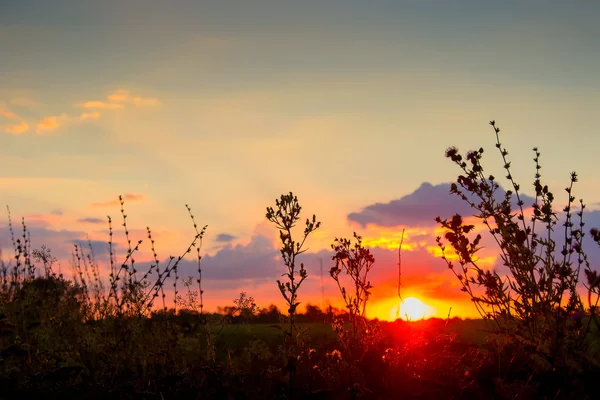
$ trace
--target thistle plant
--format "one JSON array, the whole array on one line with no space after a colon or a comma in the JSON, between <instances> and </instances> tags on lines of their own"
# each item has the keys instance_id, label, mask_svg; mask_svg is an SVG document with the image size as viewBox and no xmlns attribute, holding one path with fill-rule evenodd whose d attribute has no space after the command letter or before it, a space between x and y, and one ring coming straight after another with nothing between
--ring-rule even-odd
<instances>
[{"instance_id":1,"label":"thistle plant","mask_svg":"<svg viewBox=\"0 0 600 400\"><path fill-rule=\"evenodd\" d=\"M562 229L558 230L559 219L553 206L555 196L541 180L540 151L534 147L535 171L533 185L535 196L534 204L526 204L520 187L513 175L507 151L500 142L500 129L491 121L498 149L510 188L503 193L500 185L493 175L485 175L481 161L484 149L470 151L463 157L454 146L446 151L446 156L459 167L461 172L449 191L469 204L474 212L474 216L488 232L498 247L500 260L507 271L506 275L483 268L477 255L482 246L482 234L473 235L475 225L465 223L464 217L458 214L449 219L435 218L445 230L444 240L438 236L437 241L442 253L442 258L461 284L461 290L469 295L481 316L493 323L494 331L503 335L530 355L540 371L580 368L579 361L587 358L586 337L591 329L583 327L581 319L587 311L595 319L595 306L598 300L598 283L594 279L596 273L591 271L587 257L583 249L584 227L583 212L586 206L581 199L577 207L572 192L577 179L576 173L571 173L570 182L565 189L566 199ZM588 276L588 306L586 310L578 291L579 275L582 268ZM447 244L454 251L448 252Z\"/></svg>"}]
</instances>

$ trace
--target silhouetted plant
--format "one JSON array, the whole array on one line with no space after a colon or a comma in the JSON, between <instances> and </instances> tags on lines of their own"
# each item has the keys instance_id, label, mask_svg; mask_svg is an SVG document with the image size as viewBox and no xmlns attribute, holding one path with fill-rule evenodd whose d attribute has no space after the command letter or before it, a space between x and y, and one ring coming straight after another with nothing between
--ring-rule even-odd
<instances>
[{"instance_id":1,"label":"silhouetted plant","mask_svg":"<svg viewBox=\"0 0 600 400\"><path fill-rule=\"evenodd\" d=\"M193 214L189 206L186 203L186 207L193 223L194 228L196 232L200 237L200 245L196 246L197 254L196 258L197 260L197 269L198 277L196 281L198 285L198 291L200 314L204 313L203 312L204 305L203 302L203 296L204 292L202 288L202 274L201 261L202 257L200 253L201 249L201 241L207 227L205 226L199 231Z\"/></svg>"},{"instance_id":2,"label":"silhouetted plant","mask_svg":"<svg viewBox=\"0 0 600 400\"><path fill-rule=\"evenodd\" d=\"M331 246L335 253L332 259L336 264L330 269L330 275L336 283L343 299L350 318L351 330L351 337L352 345L360 347L358 353L363 352L368 343L360 343L359 340L367 339L364 335L371 332L369 325L365 316L367 304L373 287L368 279L368 275L374 264L375 260L370 250L362 245L362 237L354 233L354 244L351 240L343 238L336 238L334 242ZM344 275L348 277L352 286L347 288L343 284L339 275Z\"/></svg>"},{"instance_id":3,"label":"silhouetted plant","mask_svg":"<svg viewBox=\"0 0 600 400\"><path fill-rule=\"evenodd\" d=\"M88 238L88 251L86 254L81 245L74 245L72 264L74 284L80 288L82 292L81 306L85 319L100 319L106 306L106 298L103 284L100 278L99 266L96 261L91 243Z\"/></svg>"},{"instance_id":4,"label":"silhouetted plant","mask_svg":"<svg viewBox=\"0 0 600 400\"><path fill-rule=\"evenodd\" d=\"M123 261L120 266L116 266L113 240L112 219L108 216L109 230L109 255L111 270L108 294L104 297L98 296L104 303L102 307L102 317L113 315L143 316L148 314L154 306L154 302L157 297L161 296L163 308L166 312L164 286L167 280L173 276L174 296L175 307L180 298L176 283L178 279L177 269L182 259L196 247L199 258L200 256L201 243L206 230L206 226L199 231L190 209L186 204L196 231L196 235L183 254L177 257L171 256L167 264L162 269L154 246L154 242L150 228L146 227L148 240L150 241L153 261L141 277L138 276L138 268L134 257L143 241L139 239L133 247L127 224L127 215L125 214L123 197L119 197L127 247L127 251ZM88 287L85 278L85 272L89 265L95 265L93 259L89 257L91 253L79 255L81 248L75 250L75 254L77 270L76 274L83 286ZM153 274L156 278L150 279ZM97 270L96 266L91 270ZM98 272L94 272L95 277Z\"/></svg>"},{"instance_id":5,"label":"silhouetted plant","mask_svg":"<svg viewBox=\"0 0 600 400\"><path fill-rule=\"evenodd\" d=\"M297 307L301 303L297 301L299 288L307 277L307 272L302 262L297 270L296 258L306 251L304 244L309 235L321 226L314 214L311 219L306 219L304 230L300 240L295 240L292 235L292 230L300 219L301 207L296 196L291 192L287 194L282 194L279 199L275 199L275 208L267 206L266 217L279 231L281 244L280 254L288 271L281 276L287 277L287 281L277 280L279 289L288 306L289 322L289 331L285 332L287 339L286 349L288 358L287 368L290 375L290 389L293 385L293 377L296 363L297 331L295 323L295 316Z\"/></svg>"},{"instance_id":6,"label":"silhouetted plant","mask_svg":"<svg viewBox=\"0 0 600 400\"><path fill-rule=\"evenodd\" d=\"M501 263L508 269L505 277L498 272L487 270L480 265L477 254L481 248L481 233L470 238L476 226L466 223L460 214L448 219L435 218L446 231L444 238L454 251L449 253L441 237L436 238L444 260L462 285L461 290L468 294L482 317L493 322L496 332L509 339L511 345L517 345L520 352L529 356L529 362L538 372L551 371L573 371L582 369L582 362L590 363L588 342L584 341L590 329L582 329L581 318L586 310L577 291L580 268L584 268L588 276L589 294L587 311L594 315L599 286L589 276L594 276L583 248L584 226L583 218L584 204L580 199L577 220L573 217L574 197L571 192L578 176L572 172L570 183L566 188L567 198L564 214L563 231L560 236L564 243L557 244L555 227L559 220L553 207L554 195L541 180L540 152L534 147L535 174L534 179L535 200L529 217L520 189L513 176L507 150L502 145L499 138L500 129L491 121L496 138L496 147L500 153L508 182L512 188L501 195L501 188L494 175L486 176L481 162L484 149L469 151L464 158L454 146L446 151L446 156L458 166L462 172L451 186L450 192L469 204L475 212L474 217L480 221L499 247Z\"/></svg>"},{"instance_id":7,"label":"silhouetted plant","mask_svg":"<svg viewBox=\"0 0 600 400\"><path fill-rule=\"evenodd\" d=\"M258 312L259 310L258 306L257 306L253 297L248 295L245 291L242 291L237 299L234 299L235 312L241 319L245 323L249 322Z\"/></svg>"},{"instance_id":8,"label":"silhouetted plant","mask_svg":"<svg viewBox=\"0 0 600 400\"><path fill-rule=\"evenodd\" d=\"M346 329L344 316L334 316L333 321L333 327L342 345L344 358L351 364L349 374L351 391L356 395L359 388L354 381L354 375L353 370L366 353L376 342L379 332L379 327L377 323L370 323L366 317L366 309L373 286L367 277L376 260L369 249L363 246L362 237L353 232L354 241L344 238L336 238L331 246L335 253L331 259L336 263L330 270L330 275L336 283L344 301L349 318L350 330ZM346 276L350 286L345 286L342 281L342 276Z\"/></svg>"},{"instance_id":9,"label":"silhouetted plant","mask_svg":"<svg viewBox=\"0 0 600 400\"><path fill-rule=\"evenodd\" d=\"M188 311L192 311L196 312L200 315L200 303L199 299L198 292L195 288L195 283L194 278L190 276L186 279L182 280L183 285L186 289L185 295L178 293L176 300L177 304L180 306L179 310L183 312Z\"/></svg>"},{"instance_id":10,"label":"silhouetted plant","mask_svg":"<svg viewBox=\"0 0 600 400\"><path fill-rule=\"evenodd\" d=\"M288 271L282 275L288 279L285 283L277 279L278 287L288 306L290 328L290 334L294 326L294 318L297 307L300 303L297 301L298 291L302 283L307 277L307 273L302 262L300 267L297 271L296 259L299 255L305 252L304 244L309 235L320 227L320 222L317 222L315 214L311 220L306 218L305 228L302 237L299 241L294 240L292 236L292 230L300 219L300 213L302 208L298 202L297 197L291 192L286 195L281 195L280 199L276 199L276 209L267 206L266 218L275 225L279 232L282 245L280 252L284 263Z\"/></svg>"},{"instance_id":11,"label":"silhouetted plant","mask_svg":"<svg viewBox=\"0 0 600 400\"><path fill-rule=\"evenodd\" d=\"M54 267L57 262L48 248L32 249L30 235L23 218L23 234L17 237L14 232L9 209L9 229L15 255L9 263L0 263L0 359L4 368L0 368L0 392L6 388L6 378L11 376L11 387L45 391L48 385L60 385L71 387L84 378L93 385L97 384L108 390L117 390L128 384L135 384L136 376L145 377L147 383L165 375L165 371L173 371L175 350L178 345L177 336L179 327L173 323L171 314L164 309L161 324L152 323L153 303L168 279L172 279L176 267L194 247L199 248L205 229L199 230L185 252L180 257L171 257L167 265L160 269L149 227L147 236L151 241L154 260L146 270L141 270L135 260L141 241L134 246L129 235L123 199L119 197L128 252L119 266L115 260L112 225L109 216L109 252L111 268L108 286L105 290L92 246L88 238L88 246L75 245L71 262L73 277L70 281L55 272ZM35 263L40 263L43 268L41 274Z\"/></svg>"},{"instance_id":12,"label":"silhouetted plant","mask_svg":"<svg viewBox=\"0 0 600 400\"><path fill-rule=\"evenodd\" d=\"M54 264L58 261L55 257L53 257L51 253L51 249L48 248L43 244L40 249L32 249L32 257L34 261L42 263L44 268L44 276L47 277L54 276L56 275L53 269Z\"/></svg>"}]
</instances>

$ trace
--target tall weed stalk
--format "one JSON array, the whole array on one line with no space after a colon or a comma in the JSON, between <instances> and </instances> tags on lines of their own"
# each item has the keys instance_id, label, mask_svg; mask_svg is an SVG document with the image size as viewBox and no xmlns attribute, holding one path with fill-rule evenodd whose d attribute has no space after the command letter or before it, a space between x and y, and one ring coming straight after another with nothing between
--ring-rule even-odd
<instances>
[{"instance_id":1,"label":"tall weed stalk","mask_svg":"<svg viewBox=\"0 0 600 400\"><path fill-rule=\"evenodd\" d=\"M312 219L306 219L304 231L299 240L294 239L292 231L299 221L302 208L297 198L291 191L289 194L282 194L279 199L275 199L275 207L266 207L266 218L278 229L281 243L280 253L287 272L282 275L287 281L277 280L279 290L287 304L289 317L289 331L283 333L286 337L287 367L290 379L289 381L290 391L293 387L293 379L296 363L298 349L297 330L295 319L297 308L300 303L298 299L298 290L308 275L302 262L298 269L297 257L306 251L304 246L308 236L319 228L321 224L313 214Z\"/></svg>"}]
</instances>

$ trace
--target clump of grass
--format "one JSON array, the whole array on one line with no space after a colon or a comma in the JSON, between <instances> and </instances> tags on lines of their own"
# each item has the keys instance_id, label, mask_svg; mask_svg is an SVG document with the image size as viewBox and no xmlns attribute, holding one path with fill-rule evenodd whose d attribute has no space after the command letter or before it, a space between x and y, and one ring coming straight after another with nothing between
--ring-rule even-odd
<instances>
[{"instance_id":1,"label":"clump of grass","mask_svg":"<svg viewBox=\"0 0 600 400\"><path fill-rule=\"evenodd\" d=\"M24 219L22 221L23 233L18 238L15 234L9 209L9 228L14 254L10 262L0 262L0 357L4 366L0 371L0 386L8 390L45 390L56 382L67 388L73 388L84 380L108 390L120 390L125 385L138 385L138 377L154 382L171 369L176 367L174 358L178 344L178 326L164 317L161 325L153 322L158 314L168 318L163 287L168 280L177 280L177 268L185 256L195 248L199 251L206 227L199 231L189 208L196 234L182 256L169 258L169 262L161 268L155 249L151 231L147 228L154 261L146 269L140 268L136 258L143 240L134 241L130 236L122 197L119 197L126 242L126 253L122 262L117 264L113 235L112 221L109 216L109 242L110 270L108 286L104 285L91 243L88 238L87 248L80 244L75 244L71 261L73 275L70 280L55 271L56 259L46 246L32 250L30 235ZM161 293L163 301L163 313L157 313L153 302ZM10 386L3 383L9 378ZM172 309L171 315L175 316L176 310ZM41 272L36 263L42 264Z\"/></svg>"},{"instance_id":2,"label":"clump of grass","mask_svg":"<svg viewBox=\"0 0 600 400\"><path fill-rule=\"evenodd\" d=\"M109 309L118 315L135 315L139 317L147 315L153 309L155 298L161 297L164 312L166 308L164 286L168 278L173 276L174 298L174 311L176 312L177 302L179 293L177 289L178 275L178 267L181 262L193 249L197 250L199 260L202 241L206 231L206 226L199 230L190 208L186 206L192 220L196 234L191 242L182 254L178 257L170 256L166 266L161 267L155 248L151 230L147 227L147 237L151 244L151 249L154 261L139 279L135 256L144 240L138 240L133 248L127 225L127 215L125 214L123 197L119 196L124 231L127 244L127 251L123 262L117 267L114 260L112 220L108 216L109 230L109 245L111 269L109 291L106 301L106 306L102 308L110 313ZM151 280L151 276L157 277Z\"/></svg>"}]
</instances>

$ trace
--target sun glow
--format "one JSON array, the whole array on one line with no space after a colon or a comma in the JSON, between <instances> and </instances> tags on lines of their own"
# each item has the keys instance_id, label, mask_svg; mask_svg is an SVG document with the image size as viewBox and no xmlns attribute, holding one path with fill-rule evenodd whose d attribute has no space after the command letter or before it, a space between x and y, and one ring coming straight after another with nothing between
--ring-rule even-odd
<instances>
[{"instance_id":1,"label":"sun glow","mask_svg":"<svg viewBox=\"0 0 600 400\"><path fill-rule=\"evenodd\" d=\"M421 319L428 318L435 314L435 310L431 307L425 304L417 298L413 297L409 297L404 299L400 306L400 310L399 317L408 321ZM390 311L393 315L393 319L395 319L397 315L397 305Z\"/></svg>"}]
</instances>

